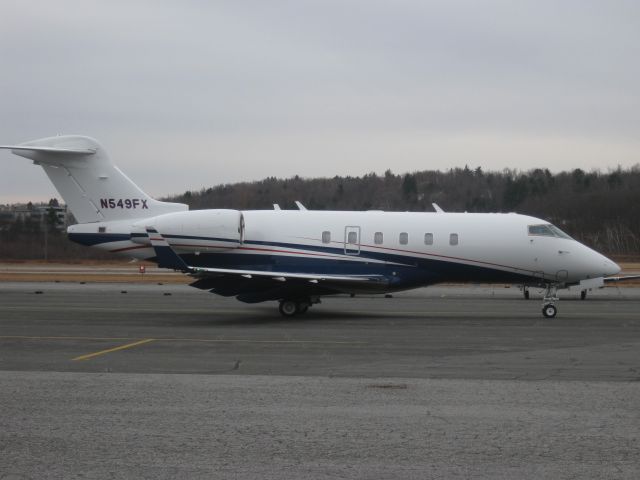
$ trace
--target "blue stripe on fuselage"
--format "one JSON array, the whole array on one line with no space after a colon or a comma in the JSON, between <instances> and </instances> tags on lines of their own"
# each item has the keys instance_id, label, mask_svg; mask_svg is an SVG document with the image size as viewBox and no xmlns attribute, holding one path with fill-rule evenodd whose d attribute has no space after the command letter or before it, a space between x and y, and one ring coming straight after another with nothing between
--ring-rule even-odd
<instances>
[{"instance_id":1,"label":"blue stripe on fuselage","mask_svg":"<svg viewBox=\"0 0 640 480\"><path fill-rule=\"evenodd\" d=\"M122 241L127 241L131 239L131 235L127 234L101 233L87 233L69 232L67 237L72 241L87 246L93 246L108 243Z\"/></svg>"},{"instance_id":2,"label":"blue stripe on fuselage","mask_svg":"<svg viewBox=\"0 0 640 480\"><path fill-rule=\"evenodd\" d=\"M289 256L254 253L242 253L226 252L220 253L183 254L186 263L195 267L230 268L239 269L273 271L296 273L311 273L333 275L384 275L397 285L415 286L450 281L458 281L524 283L531 281L532 277L522 274L473 265L468 265L444 260L411 258L413 265L399 265L379 263L356 262L337 259L326 259L304 256ZM398 258L392 254L385 259L390 262L406 260L406 257Z\"/></svg>"},{"instance_id":3,"label":"blue stripe on fuselage","mask_svg":"<svg viewBox=\"0 0 640 480\"><path fill-rule=\"evenodd\" d=\"M344 247L317 246L282 242L256 241L246 240L243 245L248 246L295 249L311 253L320 253L336 255L344 258L317 257L298 255L294 252L289 255L280 255L268 252L252 252L236 253L232 250L225 252L202 252L198 255L182 253L181 257L191 266L202 267L263 270L296 273L312 273L342 275L359 275L382 274L408 285L421 285L447 281L460 281L526 283L534 279L532 272L515 273L486 265L469 265L461 262L465 259L449 259L419 256L381 251L361 250L358 261L351 260L354 256L344 254ZM69 233L69 239L77 243L89 246L129 240L133 237L145 237L145 234ZM166 239L177 239L230 242L235 243L234 239L179 235L165 235ZM366 259L392 263L367 263Z\"/></svg>"}]
</instances>

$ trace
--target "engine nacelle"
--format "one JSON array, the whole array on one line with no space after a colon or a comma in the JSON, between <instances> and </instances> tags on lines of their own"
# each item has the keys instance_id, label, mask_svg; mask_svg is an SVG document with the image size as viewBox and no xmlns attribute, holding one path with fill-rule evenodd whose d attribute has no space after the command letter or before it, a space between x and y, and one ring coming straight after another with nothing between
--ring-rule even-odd
<instances>
[{"instance_id":1,"label":"engine nacelle","mask_svg":"<svg viewBox=\"0 0 640 480\"><path fill-rule=\"evenodd\" d=\"M198 252L217 251L237 248L243 243L244 229L244 221L242 213L238 210L216 209L212 210L197 210L171 213L138 221L132 226L131 239L134 243L149 244L146 227L154 227L172 247L181 252Z\"/></svg>"}]
</instances>

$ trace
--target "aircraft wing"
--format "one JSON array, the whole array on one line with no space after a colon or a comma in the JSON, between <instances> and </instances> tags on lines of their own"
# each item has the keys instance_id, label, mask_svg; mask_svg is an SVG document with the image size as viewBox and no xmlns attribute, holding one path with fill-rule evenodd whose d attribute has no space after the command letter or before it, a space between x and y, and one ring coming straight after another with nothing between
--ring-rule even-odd
<instances>
[{"instance_id":1,"label":"aircraft wing","mask_svg":"<svg viewBox=\"0 0 640 480\"><path fill-rule=\"evenodd\" d=\"M307 280L314 284L320 281L326 281L363 282L386 279L383 275L331 275L307 273L298 273L256 270L230 269L215 268L189 267L189 273L196 274L221 274L240 275L246 278L260 277L267 278L278 281L285 281L289 279Z\"/></svg>"},{"instance_id":2,"label":"aircraft wing","mask_svg":"<svg viewBox=\"0 0 640 480\"><path fill-rule=\"evenodd\" d=\"M304 281L313 284L341 284L345 286L357 284L372 283L383 285L390 283L385 275L333 275L310 273L299 273L257 270L198 267L189 266L184 261L171 247L158 231L152 227L146 227L147 234L156 254L159 267L179 270L200 277L238 276L246 279L267 280L275 282Z\"/></svg>"}]
</instances>

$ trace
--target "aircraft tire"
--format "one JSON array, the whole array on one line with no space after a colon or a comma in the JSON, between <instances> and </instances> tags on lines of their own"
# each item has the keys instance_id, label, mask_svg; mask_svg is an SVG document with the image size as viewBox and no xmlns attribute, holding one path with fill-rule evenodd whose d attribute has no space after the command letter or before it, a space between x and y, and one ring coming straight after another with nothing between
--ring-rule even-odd
<instances>
[{"instance_id":1,"label":"aircraft tire","mask_svg":"<svg viewBox=\"0 0 640 480\"><path fill-rule=\"evenodd\" d=\"M530 294L528 289L525 289L523 295L524 293L524 297L527 301L530 298Z\"/></svg>"},{"instance_id":2,"label":"aircraft tire","mask_svg":"<svg viewBox=\"0 0 640 480\"><path fill-rule=\"evenodd\" d=\"M581 293L581 297L580 295L581 300L585 300L587 296L587 290L582 290Z\"/></svg>"},{"instance_id":3,"label":"aircraft tire","mask_svg":"<svg viewBox=\"0 0 640 480\"><path fill-rule=\"evenodd\" d=\"M279 306L279 310L281 314L286 317L292 317L298 313L297 303L292 300L281 300Z\"/></svg>"},{"instance_id":4,"label":"aircraft tire","mask_svg":"<svg viewBox=\"0 0 640 480\"><path fill-rule=\"evenodd\" d=\"M309 304L305 302L298 302L296 305L296 313L298 314L302 314L306 313L309 307Z\"/></svg>"},{"instance_id":5,"label":"aircraft tire","mask_svg":"<svg viewBox=\"0 0 640 480\"><path fill-rule=\"evenodd\" d=\"M557 312L557 308L552 304L547 304L543 306L542 311L544 317L547 318L553 318L556 316Z\"/></svg>"}]
</instances>

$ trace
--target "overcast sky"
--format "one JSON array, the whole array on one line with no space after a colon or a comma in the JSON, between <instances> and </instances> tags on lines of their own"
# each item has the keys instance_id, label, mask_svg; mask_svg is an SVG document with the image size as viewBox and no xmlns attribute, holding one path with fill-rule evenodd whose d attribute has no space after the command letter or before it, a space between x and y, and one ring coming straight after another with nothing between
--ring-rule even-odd
<instances>
[{"instance_id":1,"label":"overcast sky","mask_svg":"<svg viewBox=\"0 0 640 480\"><path fill-rule=\"evenodd\" d=\"M114 162L153 197L231 182L267 177L357 175L391 169L397 173L468 165L488 169L548 167L553 170L628 167L640 162L640 3L636 0L526 0L262 1L58 1L3 0L0 5L0 144L11 144L57 134L81 134L95 137L105 146ZM42 171L23 158L0 151L0 203L58 196Z\"/></svg>"}]
</instances>

